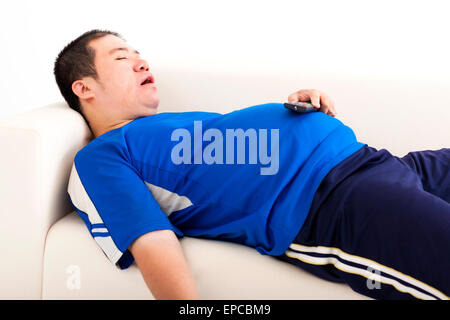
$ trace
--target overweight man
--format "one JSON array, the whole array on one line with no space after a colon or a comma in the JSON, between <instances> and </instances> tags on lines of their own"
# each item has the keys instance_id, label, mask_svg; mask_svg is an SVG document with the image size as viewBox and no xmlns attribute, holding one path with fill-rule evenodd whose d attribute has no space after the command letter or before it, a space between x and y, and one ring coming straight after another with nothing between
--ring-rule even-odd
<instances>
[{"instance_id":1,"label":"overweight man","mask_svg":"<svg viewBox=\"0 0 450 320\"><path fill-rule=\"evenodd\" d=\"M200 299L190 268L185 259L178 239L184 236L229 241L252 247L260 253L295 265L323 279L346 283L357 292L376 299L449 299L450 289L450 148L412 152L400 159L384 149L378 150L357 140L352 130L337 119L333 101L323 92L316 90L300 90L288 96L290 102L310 102L320 111L301 114L284 108L282 103L266 103L223 114L212 112L158 112L159 97L155 79L146 60L117 33L103 30L91 30L69 43L56 58L54 73L59 89L70 107L81 114L95 137L75 155L67 193L71 203L108 259L120 269L126 269L135 261L155 299Z\"/></svg>"}]
</instances>

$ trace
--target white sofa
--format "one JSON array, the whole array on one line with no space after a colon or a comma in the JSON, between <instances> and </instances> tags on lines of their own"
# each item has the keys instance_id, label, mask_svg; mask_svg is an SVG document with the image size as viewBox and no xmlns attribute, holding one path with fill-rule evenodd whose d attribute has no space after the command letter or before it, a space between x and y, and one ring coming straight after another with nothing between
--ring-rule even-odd
<instances>
[{"instance_id":1,"label":"white sofa","mask_svg":"<svg viewBox=\"0 0 450 320\"><path fill-rule=\"evenodd\" d=\"M81 116L60 102L1 120L0 130L0 251L2 262L0 266L0 299L153 299L135 263L126 271L121 271L111 264L91 237L82 221L69 205L66 190L73 158L77 151L90 141L91 135ZM280 71L242 72L238 70L179 70L161 67L153 70L160 97L160 112L203 110L223 113L247 106L270 102L284 102L290 93L303 88L317 88L326 92L335 99L339 119L354 129L359 140L377 148L385 148L399 157L413 150L442 148L450 146L450 86L448 82L394 78L379 78ZM226 242L185 237L180 241L196 279L201 299L368 299L351 290L347 285L321 280L293 266L270 257L261 255L256 250L243 246Z\"/></svg>"}]
</instances>

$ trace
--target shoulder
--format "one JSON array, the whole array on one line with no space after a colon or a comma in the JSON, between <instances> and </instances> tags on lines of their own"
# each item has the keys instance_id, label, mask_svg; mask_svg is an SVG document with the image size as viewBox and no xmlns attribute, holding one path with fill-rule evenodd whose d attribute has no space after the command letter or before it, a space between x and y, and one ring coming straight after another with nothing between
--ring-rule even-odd
<instances>
[{"instance_id":1,"label":"shoulder","mask_svg":"<svg viewBox=\"0 0 450 320\"><path fill-rule=\"evenodd\" d=\"M121 131L118 130L114 132L108 132L107 135L103 135L94 139L77 152L75 156L75 162L84 161L95 161L96 159L120 157L121 158L128 158L127 144L123 135Z\"/></svg>"}]
</instances>

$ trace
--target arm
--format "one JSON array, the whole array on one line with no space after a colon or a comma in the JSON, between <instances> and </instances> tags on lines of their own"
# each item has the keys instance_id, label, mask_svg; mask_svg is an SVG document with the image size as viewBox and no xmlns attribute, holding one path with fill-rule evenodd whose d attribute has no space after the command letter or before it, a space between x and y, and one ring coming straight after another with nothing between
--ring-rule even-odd
<instances>
[{"instance_id":1,"label":"arm","mask_svg":"<svg viewBox=\"0 0 450 320\"><path fill-rule=\"evenodd\" d=\"M158 230L144 234L134 241L129 248L141 272L148 287L156 299L181 300L187 299L191 300L199 298L194 278L184 256L181 245L173 231L169 230Z\"/></svg>"}]
</instances>

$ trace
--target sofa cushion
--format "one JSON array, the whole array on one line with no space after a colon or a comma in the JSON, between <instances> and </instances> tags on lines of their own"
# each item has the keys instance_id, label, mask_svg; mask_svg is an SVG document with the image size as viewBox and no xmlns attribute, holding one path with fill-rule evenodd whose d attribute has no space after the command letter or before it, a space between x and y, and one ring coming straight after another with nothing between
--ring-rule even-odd
<instances>
[{"instance_id":1,"label":"sofa cushion","mask_svg":"<svg viewBox=\"0 0 450 320\"><path fill-rule=\"evenodd\" d=\"M335 283L320 279L294 266L269 256L262 255L252 248L229 242L184 237L180 241L195 278L201 299L287 299L369 299L351 290L346 284ZM43 290L42 295L43 299L153 299L135 263L124 271L113 266L92 238L81 219L76 213L72 212L52 226L47 237L44 258Z\"/></svg>"}]
</instances>

